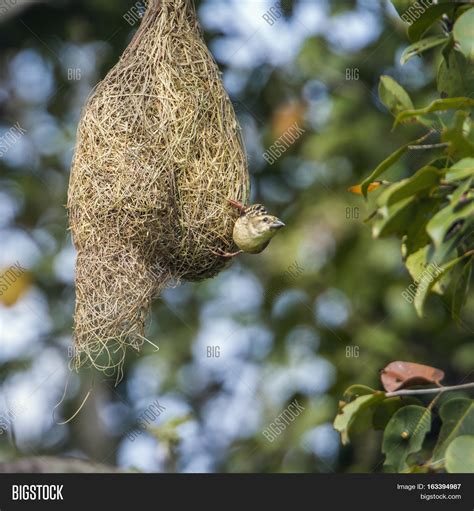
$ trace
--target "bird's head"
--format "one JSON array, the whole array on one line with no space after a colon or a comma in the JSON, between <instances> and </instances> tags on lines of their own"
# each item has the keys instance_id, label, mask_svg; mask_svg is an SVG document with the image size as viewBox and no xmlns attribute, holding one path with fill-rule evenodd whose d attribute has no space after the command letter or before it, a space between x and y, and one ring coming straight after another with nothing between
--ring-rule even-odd
<instances>
[{"instance_id":1,"label":"bird's head","mask_svg":"<svg viewBox=\"0 0 474 511\"><path fill-rule=\"evenodd\" d=\"M280 229L286 225L283 222L275 216L267 214L261 214L254 216L249 216L247 219L247 223L249 231L254 238L260 238L264 240L268 240L272 238L278 231Z\"/></svg>"},{"instance_id":2,"label":"bird's head","mask_svg":"<svg viewBox=\"0 0 474 511\"><path fill-rule=\"evenodd\" d=\"M275 216L268 214L264 207L258 204L246 208L236 223L234 231L238 238L245 238L253 245L263 245L270 241L281 228L286 225L280 219Z\"/></svg>"}]
</instances>

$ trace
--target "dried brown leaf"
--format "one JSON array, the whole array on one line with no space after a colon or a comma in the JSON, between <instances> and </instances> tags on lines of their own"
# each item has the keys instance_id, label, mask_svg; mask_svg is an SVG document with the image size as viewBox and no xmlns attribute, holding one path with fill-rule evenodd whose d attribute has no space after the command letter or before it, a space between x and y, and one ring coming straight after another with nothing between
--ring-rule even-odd
<instances>
[{"instance_id":1,"label":"dried brown leaf","mask_svg":"<svg viewBox=\"0 0 474 511\"><path fill-rule=\"evenodd\" d=\"M434 384L439 386L441 381L444 377L444 371L430 366L410 362L398 361L394 361L387 365L381 372L381 381L384 388L387 392L392 392L403 388L407 388L419 385Z\"/></svg>"}]
</instances>

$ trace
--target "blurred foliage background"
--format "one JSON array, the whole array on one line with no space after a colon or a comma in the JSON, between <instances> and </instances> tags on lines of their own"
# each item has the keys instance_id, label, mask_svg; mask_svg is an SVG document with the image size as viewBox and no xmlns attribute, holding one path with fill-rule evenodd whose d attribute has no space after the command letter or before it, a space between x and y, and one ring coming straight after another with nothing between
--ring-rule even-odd
<instances>
[{"instance_id":1,"label":"blurred foliage background","mask_svg":"<svg viewBox=\"0 0 474 511\"><path fill-rule=\"evenodd\" d=\"M222 71L224 81L242 125L252 177L252 200L263 203L288 224L261 256L242 256L215 279L169 290L156 302L148 327L148 337L160 350L146 344L140 354L129 353L122 382L89 372L71 373L67 367L74 353L71 334L74 299L74 256L64 206L78 118L89 92L116 62L138 25L143 3L123 0L55 0L25 3L1 0L0 17L0 265L3 276L15 264L22 266L0 297L0 462L44 455L80 457L126 469L190 472L368 472L381 470L380 432L366 433L344 448L332 424L343 389L356 382L380 389L379 370L394 359L429 364L446 370L445 384L464 383L474 371L472 292L459 327L453 323L444 297L430 296L422 320L401 294L412 282L403 264L397 239L371 240L370 228L363 221L372 211L362 198L347 192L348 187L359 182L390 153L412 137L405 129L390 133L392 119L376 96L380 74L390 75L408 90L416 107L436 98L434 52L400 66L399 58L407 44L404 25L388 1L298 0L277 4L267 0L204 0L196 2L205 37ZM263 153L296 122L305 132L275 162L268 164ZM294 399L305 409L272 442L263 433ZM389 173L399 179L420 166L417 152L406 155ZM68 424L60 424L76 412L89 391L90 395L80 413Z\"/></svg>"}]
</instances>

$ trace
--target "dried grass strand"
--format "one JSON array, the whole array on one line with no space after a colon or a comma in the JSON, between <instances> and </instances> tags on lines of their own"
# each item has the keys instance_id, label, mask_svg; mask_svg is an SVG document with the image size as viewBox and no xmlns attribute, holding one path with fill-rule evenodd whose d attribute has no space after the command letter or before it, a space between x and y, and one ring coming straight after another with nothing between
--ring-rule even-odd
<instances>
[{"instance_id":1,"label":"dried grass strand","mask_svg":"<svg viewBox=\"0 0 474 511\"><path fill-rule=\"evenodd\" d=\"M217 248L227 251L232 249L232 230L237 214L227 203L228 198L244 201L248 195L249 180L246 159L233 107L223 87L218 67L205 45L191 0L153 0L150 4L139 29L118 63L92 93L85 108L80 122L68 194L68 209L73 241L77 250L75 327L76 369L84 364L91 365L105 372L121 372L127 348L139 349L145 338L145 321L153 299L166 287L184 280L195 281L215 276L227 263L210 251Z\"/></svg>"}]
</instances>

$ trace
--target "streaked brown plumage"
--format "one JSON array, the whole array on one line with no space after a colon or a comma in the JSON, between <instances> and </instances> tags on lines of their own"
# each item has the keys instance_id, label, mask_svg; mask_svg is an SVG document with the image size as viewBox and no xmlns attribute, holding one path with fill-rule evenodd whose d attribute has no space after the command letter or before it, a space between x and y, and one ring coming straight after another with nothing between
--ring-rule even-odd
<instances>
[{"instance_id":1,"label":"streaked brown plumage","mask_svg":"<svg viewBox=\"0 0 474 511\"><path fill-rule=\"evenodd\" d=\"M260 204L256 204L249 206L244 206L237 201L229 200L229 203L240 210L241 215L236 222L233 231L233 238L235 243L240 250L233 253L218 251L214 253L223 257L233 257L243 252L253 254L257 254L263 251L268 245L279 229L285 226L283 222L273 215L269 215L265 207Z\"/></svg>"}]
</instances>

